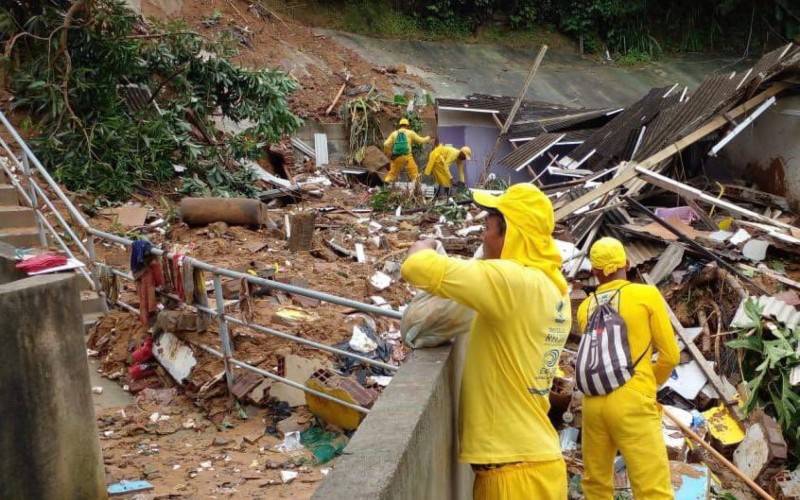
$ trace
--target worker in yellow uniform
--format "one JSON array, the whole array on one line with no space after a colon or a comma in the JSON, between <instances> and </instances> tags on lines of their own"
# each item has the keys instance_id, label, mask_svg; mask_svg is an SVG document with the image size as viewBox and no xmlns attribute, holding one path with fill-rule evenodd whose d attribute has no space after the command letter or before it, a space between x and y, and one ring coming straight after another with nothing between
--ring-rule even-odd
<instances>
[{"instance_id":1,"label":"worker in yellow uniform","mask_svg":"<svg viewBox=\"0 0 800 500\"><path fill-rule=\"evenodd\" d=\"M434 295L451 299L476 311L463 370L459 411L460 461L472 464L476 477L472 492L476 500L510 499L563 500L567 494L567 474L557 434L548 417L550 389L559 358L571 326L570 302L566 282L561 272L561 257L553 239L554 215L550 199L530 183L515 184L498 197L478 190L473 191L473 202L489 211L483 235L484 260L467 260L441 255L434 250L435 240L421 240L412 246L400 272L407 282Z\"/></svg>"},{"instance_id":2,"label":"worker in yellow uniform","mask_svg":"<svg viewBox=\"0 0 800 500\"><path fill-rule=\"evenodd\" d=\"M424 173L427 175L433 175L437 188L435 194L437 198L441 192L449 197L453 177L450 171L450 166L455 163L457 167L459 175L459 181L465 184L465 161L472 158L472 152L470 147L464 146L459 149L452 146L439 144L433 150L430 154Z\"/></svg>"},{"instance_id":3,"label":"worker in yellow uniform","mask_svg":"<svg viewBox=\"0 0 800 500\"><path fill-rule=\"evenodd\" d=\"M596 292L583 301L577 312L577 320L581 331L585 331L588 322L598 304L609 304L623 320L626 326L630 358L633 366L633 376L617 388L603 395L584 395L582 407L582 444L584 468L583 490L587 500L605 500L613 498L613 464L618 450L623 455L635 499L656 500L674 498L670 477L669 461L662 433L661 414L656 401L657 387L666 381L679 360L679 349L670 321L665 302L657 287L641 284L633 284L627 280L628 263L623 245L617 239L605 237L595 242L589 252L594 275L599 283ZM654 351L658 353L656 362L651 362Z\"/></svg>"},{"instance_id":4,"label":"worker in yellow uniform","mask_svg":"<svg viewBox=\"0 0 800 500\"><path fill-rule=\"evenodd\" d=\"M427 144L432 139L428 136L421 137L415 132L409 128L410 124L408 119L403 118L398 122L399 128L391 133L384 143L384 152L391 160L389 173L385 177L384 181L388 183L397 180L401 170L405 166L410 181L415 182L418 176L418 167L412 153L412 149L415 144Z\"/></svg>"}]
</instances>

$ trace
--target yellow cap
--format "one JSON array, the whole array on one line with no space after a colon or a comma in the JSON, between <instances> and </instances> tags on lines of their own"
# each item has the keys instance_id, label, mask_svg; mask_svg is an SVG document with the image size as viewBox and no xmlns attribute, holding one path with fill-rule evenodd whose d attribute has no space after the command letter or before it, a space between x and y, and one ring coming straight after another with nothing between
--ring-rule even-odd
<instances>
[{"instance_id":1,"label":"yellow cap","mask_svg":"<svg viewBox=\"0 0 800 500\"><path fill-rule=\"evenodd\" d=\"M399 126L410 126L410 123L408 119L404 118L403 118L398 121Z\"/></svg>"},{"instance_id":2,"label":"yellow cap","mask_svg":"<svg viewBox=\"0 0 800 500\"><path fill-rule=\"evenodd\" d=\"M470 147L468 146L464 146L460 148L460 150L465 156L468 161L472 158L472 151Z\"/></svg>"},{"instance_id":3,"label":"yellow cap","mask_svg":"<svg viewBox=\"0 0 800 500\"><path fill-rule=\"evenodd\" d=\"M552 204L547 196L531 183L521 183L510 186L502 195L495 196L487 191L472 189L473 201L479 206L496 209L503 215L506 223L506 231L501 258L515 261L523 265L540 269L550 278L563 293L567 291L567 283L561 272L562 258L552 236L555 224Z\"/></svg>"},{"instance_id":4,"label":"yellow cap","mask_svg":"<svg viewBox=\"0 0 800 500\"><path fill-rule=\"evenodd\" d=\"M590 261L594 269L601 270L605 276L611 275L618 270L625 267L627 263L627 259L624 247L620 241L614 238L609 237L605 237L596 241L592 246L590 250Z\"/></svg>"}]
</instances>

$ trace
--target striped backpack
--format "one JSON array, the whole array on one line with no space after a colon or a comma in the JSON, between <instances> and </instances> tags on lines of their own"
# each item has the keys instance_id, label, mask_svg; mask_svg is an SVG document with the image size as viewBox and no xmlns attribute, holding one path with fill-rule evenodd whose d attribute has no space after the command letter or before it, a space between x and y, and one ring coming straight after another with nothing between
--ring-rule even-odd
<instances>
[{"instance_id":1,"label":"striped backpack","mask_svg":"<svg viewBox=\"0 0 800 500\"><path fill-rule=\"evenodd\" d=\"M589 319L584 333L579 344L576 363L576 381L578 387L584 394L594 396L607 394L624 385L633 375L635 368L647 352L649 345L636 361L632 363L626 325L622 317L611 305L624 286L617 289L614 294L601 304L596 293L594 295L596 306Z\"/></svg>"}]
</instances>

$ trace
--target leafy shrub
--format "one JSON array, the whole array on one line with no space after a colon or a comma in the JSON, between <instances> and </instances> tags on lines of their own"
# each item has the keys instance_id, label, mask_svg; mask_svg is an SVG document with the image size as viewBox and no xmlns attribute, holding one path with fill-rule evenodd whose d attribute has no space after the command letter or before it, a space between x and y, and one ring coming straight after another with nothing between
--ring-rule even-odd
<instances>
[{"instance_id":1,"label":"leafy shrub","mask_svg":"<svg viewBox=\"0 0 800 500\"><path fill-rule=\"evenodd\" d=\"M158 26L155 34L120 0L75 1L41 5L23 12L0 8L0 25L16 27L5 35L13 42L10 59L5 61L10 87L15 96L13 107L26 110L35 118L39 134L30 141L36 154L68 189L87 192L111 200L125 200L137 186L160 183L173 179L181 166L186 168L184 193L204 192L225 196L254 195L253 173L239 165L238 159L260 159L267 145L296 130L302 122L288 109L287 95L296 89L296 82L278 70L244 70L227 60L236 50L225 40L207 40L179 25ZM216 113L243 126L231 135L218 132L211 115ZM125 95L131 87L144 89L149 98L126 103Z\"/></svg>"}]
</instances>

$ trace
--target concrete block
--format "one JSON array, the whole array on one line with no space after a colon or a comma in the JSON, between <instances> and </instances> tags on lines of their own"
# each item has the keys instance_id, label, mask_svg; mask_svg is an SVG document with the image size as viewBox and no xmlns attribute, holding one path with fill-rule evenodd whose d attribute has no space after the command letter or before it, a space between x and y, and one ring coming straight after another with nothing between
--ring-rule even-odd
<instances>
[{"instance_id":1,"label":"concrete block","mask_svg":"<svg viewBox=\"0 0 800 500\"><path fill-rule=\"evenodd\" d=\"M46 275L19 280L0 286L0 337L4 340L0 354L0 415L0 457L0 498L28 498L47 499L70 498L95 499L106 498L104 469L98 440L76 280L74 275Z\"/></svg>"},{"instance_id":2,"label":"concrete block","mask_svg":"<svg viewBox=\"0 0 800 500\"><path fill-rule=\"evenodd\" d=\"M30 208L18 206L0 206L0 229L19 228L31 227L36 225L36 220L34 211Z\"/></svg>"}]
</instances>

